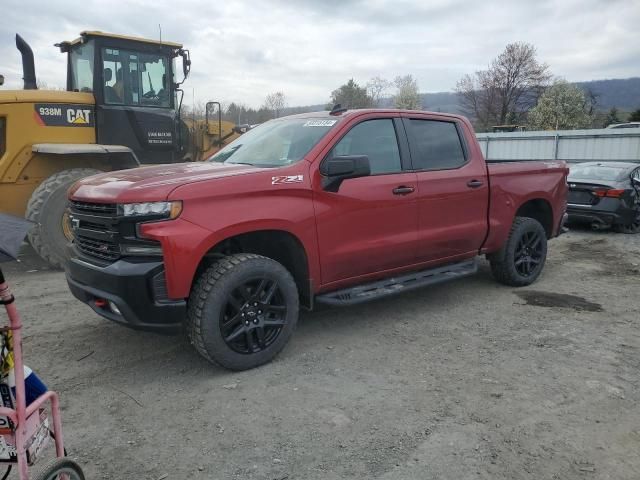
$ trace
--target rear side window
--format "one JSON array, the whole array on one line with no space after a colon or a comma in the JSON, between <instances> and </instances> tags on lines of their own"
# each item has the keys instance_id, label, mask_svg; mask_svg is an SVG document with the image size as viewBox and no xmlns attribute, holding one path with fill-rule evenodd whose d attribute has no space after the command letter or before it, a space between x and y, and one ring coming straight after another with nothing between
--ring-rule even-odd
<instances>
[{"instance_id":1,"label":"rear side window","mask_svg":"<svg viewBox=\"0 0 640 480\"><path fill-rule=\"evenodd\" d=\"M353 127L338 143L332 150L332 156L355 155L368 155L372 175L390 173L396 173L402 171L398 144L392 119L376 119L362 122Z\"/></svg>"},{"instance_id":2,"label":"rear side window","mask_svg":"<svg viewBox=\"0 0 640 480\"><path fill-rule=\"evenodd\" d=\"M466 162L464 151L455 123L443 121L410 119L405 123L408 127L408 134L410 141L412 159L414 170L430 170L453 169L460 167Z\"/></svg>"}]
</instances>

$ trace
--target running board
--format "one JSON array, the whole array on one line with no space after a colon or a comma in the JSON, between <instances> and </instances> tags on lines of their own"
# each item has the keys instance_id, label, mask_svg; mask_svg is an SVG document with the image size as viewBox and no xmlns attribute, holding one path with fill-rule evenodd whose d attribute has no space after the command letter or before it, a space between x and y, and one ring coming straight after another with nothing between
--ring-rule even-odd
<instances>
[{"instance_id":1,"label":"running board","mask_svg":"<svg viewBox=\"0 0 640 480\"><path fill-rule=\"evenodd\" d=\"M474 274L478 268L476 258L440 267L416 272L398 277L394 277L345 289L339 290L316 296L315 300L319 303L340 306L353 305L411 290Z\"/></svg>"}]
</instances>

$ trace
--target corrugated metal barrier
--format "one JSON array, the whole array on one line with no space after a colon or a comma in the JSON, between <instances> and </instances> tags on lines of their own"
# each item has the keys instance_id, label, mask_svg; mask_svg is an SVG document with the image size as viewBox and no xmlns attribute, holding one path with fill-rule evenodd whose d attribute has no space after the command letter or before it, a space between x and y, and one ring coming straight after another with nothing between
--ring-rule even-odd
<instances>
[{"instance_id":1,"label":"corrugated metal barrier","mask_svg":"<svg viewBox=\"0 0 640 480\"><path fill-rule=\"evenodd\" d=\"M544 160L564 160L571 163L590 161L633 161L640 162L640 128L630 128L626 129L602 129L580 130L515 132L509 133L481 133L477 134L484 156L489 161Z\"/></svg>"}]
</instances>

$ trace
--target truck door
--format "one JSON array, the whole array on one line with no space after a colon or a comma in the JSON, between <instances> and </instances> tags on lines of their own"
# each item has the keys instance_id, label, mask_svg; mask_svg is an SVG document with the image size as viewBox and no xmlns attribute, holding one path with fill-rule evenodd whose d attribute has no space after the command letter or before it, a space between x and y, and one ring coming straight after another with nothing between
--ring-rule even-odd
<instances>
[{"instance_id":1,"label":"truck door","mask_svg":"<svg viewBox=\"0 0 640 480\"><path fill-rule=\"evenodd\" d=\"M345 180L335 193L322 190L319 172L314 183L314 195L322 279L324 284L409 265L415 262L417 234L416 174L408 170L408 148L405 143L399 145L397 132L403 130L399 119L377 117L359 122L335 143L328 156L349 155L368 155L371 168L371 176Z\"/></svg>"},{"instance_id":2,"label":"truck door","mask_svg":"<svg viewBox=\"0 0 640 480\"><path fill-rule=\"evenodd\" d=\"M464 124L446 117L422 116L418 114L404 117L403 122L408 136L413 168L416 172L418 185L417 193L418 209L418 237L417 257L420 262L454 260L475 255L483 243L488 229L487 220L489 188L486 166L482 158L477 156L467 143L464 134Z\"/></svg>"}]
</instances>

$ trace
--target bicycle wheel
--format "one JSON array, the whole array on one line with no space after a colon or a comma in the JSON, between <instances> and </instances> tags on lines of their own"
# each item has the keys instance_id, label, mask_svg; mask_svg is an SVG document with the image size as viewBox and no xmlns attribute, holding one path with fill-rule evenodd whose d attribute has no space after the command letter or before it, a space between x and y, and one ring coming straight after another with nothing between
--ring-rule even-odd
<instances>
[{"instance_id":1,"label":"bicycle wheel","mask_svg":"<svg viewBox=\"0 0 640 480\"><path fill-rule=\"evenodd\" d=\"M65 457L64 457L51 460L37 469L37 473L31 477L34 480L85 480L85 477L80 466L72 460Z\"/></svg>"}]
</instances>

